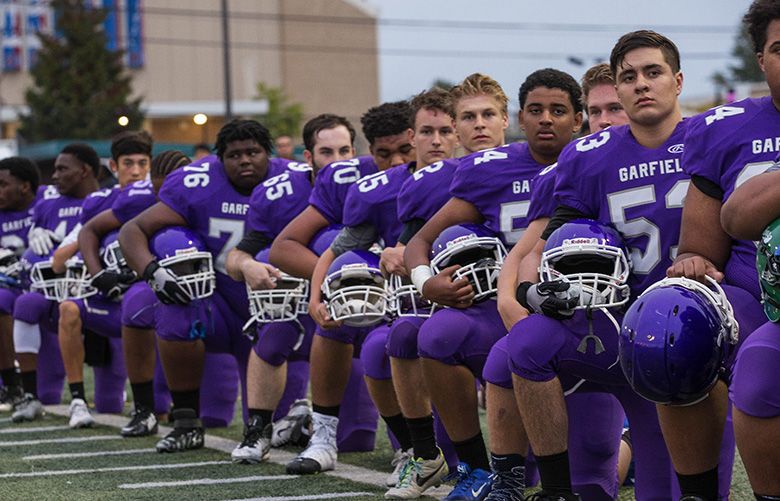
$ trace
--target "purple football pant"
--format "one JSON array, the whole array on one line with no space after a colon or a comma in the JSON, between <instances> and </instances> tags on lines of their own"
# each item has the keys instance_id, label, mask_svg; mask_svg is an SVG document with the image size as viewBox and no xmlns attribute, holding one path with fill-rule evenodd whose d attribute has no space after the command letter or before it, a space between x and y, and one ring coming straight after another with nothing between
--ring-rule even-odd
<instances>
[{"instance_id":1,"label":"purple football pant","mask_svg":"<svg viewBox=\"0 0 780 501\"><path fill-rule=\"evenodd\" d=\"M768 322L752 333L748 339L742 344L737 355L730 392L731 398L737 408L744 413L757 418L772 418L780 416L780 379L775 371L780 367L780 324Z\"/></svg>"},{"instance_id":2,"label":"purple football pant","mask_svg":"<svg viewBox=\"0 0 780 501\"><path fill-rule=\"evenodd\" d=\"M298 321L278 322L267 323L257 329L257 340L254 344L253 349L256 355L262 360L273 366L278 366L287 361L308 361L312 339L316 325L309 315L302 315L298 317Z\"/></svg>"},{"instance_id":3,"label":"purple football pant","mask_svg":"<svg viewBox=\"0 0 780 501\"><path fill-rule=\"evenodd\" d=\"M59 313L57 303L46 299L42 294L35 292L27 292L20 295L14 304L13 318L31 324L38 324L41 332L41 345L38 354L37 384L38 396L41 402L47 405L58 404L61 400L65 373L57 337L58 317Z\"/></svg>"},{"instance_id":4,"label":"purple football pant","mask_svg":"<svg viewBox=\"0 0 780 501\"><path fill-rule=\"evenodd\" d=\"M419 358L418 343L418 337L419 331L424 322L429 319L425 317L399 317L393 321L387 340L386 352L391 358L406 359L415 359Z\"/></svg>"},{"instance_id":5,"label":"purple football pant","mask_svg":"<svg viewBox=\"0 0 780 501\"><path fill-rule=\"evenodd\" d=\"M366 376L376 380L388 380L392 379L389 358L387 355L386 347L391 326L387 324L383 324L374 328L364 339L360 353L360 357Z\"/></svg>"},{"instance_id":6,"label":"purple football pant","mask_svg":"<svg viewBox=\"0 0 780 501\"><path fill-rule=\"evenodd\" d=\"M147 283L143 282L136 282L127 290L123 296L121 308L121 325L142 329L155 329L155 311L158 301L156 296Z\"/></svg>"},{"instance_id":7,"label":"purple football pant","mask_svg":"<svg viewBox=\"0 0 780 501\"><path fill-rule=\"evenodd\" d=\"M488 300L465 309L448 308L436 311L419 329L418 350L421 357L435 360L450 365L465 365L477 378L481 379L485 362L492 346L507 333L497 309L496 301Z\"/></svg>"},{"instance_id":8,"label":"purple football pant","mask_svg":"<svg viewBox=\"0 0 780 501\"><path fill-rule=\"evenodd\" d=\"M14 304L17 298L22 294L21 290L13 288L8 288L0 287L0 314L12 315L13 313Z\"/></svg>"}]
</instances>

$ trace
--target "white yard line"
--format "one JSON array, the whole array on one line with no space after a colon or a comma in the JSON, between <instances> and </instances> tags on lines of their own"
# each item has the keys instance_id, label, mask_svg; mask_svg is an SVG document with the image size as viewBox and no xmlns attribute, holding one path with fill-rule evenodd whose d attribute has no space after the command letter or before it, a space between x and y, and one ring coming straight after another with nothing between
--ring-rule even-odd
<instances>
[{"instance_id":1,"label":"white yard line","mask_svg":"<svg viewBox=\"0 0 780 501\"><path fill-rule=\"evenodd\" d=\"M13 447L31 445L66 443L73 443L97 441L120 440L123 438L119 436L100 435L98 436L72 437L49 439L32 440L10 441L4 441L0 442L0 447Z\"/></svg>"},{"instance_id":2,"label":"white yard line","mask_svg":"<svg viewBox=\"0 0 780 501\"><path fill-rule=\"evenodd\" d=\"M156 452L154 448L149 447L142 449L114 450L108 451L102 451L78 453L43 454L26 456L22 457L22 460L39 460L62 459L109 456L130 455Z\"/></svg>"},{"instance_id":3,"label":"white yard line","mask_svg":"<svg viewBox=\"0 0 780 501\"><path fill-rule=\"evenodd\" d=\"M233 463L230 461L207 461L203 462L143 465L114 467L82 469L62 470L27 472L0 474L0 479L5 478L16 478L39 477L69 475L92 473L127 471L154 470L186 468L217 465L227 465Z\"/></svg>"},{"instance_id":4,"label":"white yard line","mask_svg":"<svg viewBox=\"0 0 780 501\"><path fill-rule=\"evenodd\" d=\"M28 427L12 428L8 428L0 430L0 434L32 433L54 431L68 430L71 428L67 425L61 425L59 426Z\"/></svg>"},{"instance_id":5,"label":"white yard line","mask_svg":"<svg viewBox=\"0 0 780 501\"><path fill-rule=\"evenodd\" d=\"M208 478L179 481L157 482L134 483L126 484L121 484L117 487L121 489L136 489L151 488L170 487L200 485L210 485L247 482L277 480L285 480L298 478L294 475L260 475L255 476L228 478L218 478L220 479Z\"/></svg>"},{"instance_id":6,"label":"white yard line","mask_svg":"<svg viewBox=\"0 0 780 501\"><path fill-rule=\"evenodd\" d=\"M325 493L312 495L290 496L265 497L247 498L236 499L231 501L302 501L307 500L330 499L345 498L363 496L371 496L375 494L367 492L345 492L343 493Z\"/></svg>"}]
</instances>

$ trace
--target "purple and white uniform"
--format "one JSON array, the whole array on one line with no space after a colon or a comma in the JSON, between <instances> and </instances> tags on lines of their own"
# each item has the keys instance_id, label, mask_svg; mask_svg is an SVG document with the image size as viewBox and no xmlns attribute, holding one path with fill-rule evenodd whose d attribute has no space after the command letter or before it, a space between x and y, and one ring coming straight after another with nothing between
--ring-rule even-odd
<instances>
[{"instance_id":1,"label":"purple and white uniform","mask_svg":"<svg viewBox=\"0 0 780 501\"><path fill-rule=\"evenodd\" d=\"M28 208L18 211L0 211L0 247L14 252L19 258L27 247L27 235L33 223L33 208L35 204L41 197L43 193L43 186L41 186L35 198ZM0 287L0 315L11 315L13 312L14 303L16 299L22 292L21 287L10 286L6 287Z\"/></svg>"},{"instance_id":2,"label":"purple and white uniform","mask_svg":"<svg viewBox=\"0 0 780 501\"><path fill-rule=\"evenodd\" d=\"M401 223L406 223L415 219L429 220L451 197L449 189L457 167L460 163L460 159L446 159L419 169L403 182L397 198L397 208L398 218Z\"/></svg>"},{"instance_id":3,"label":"purple and white uniform","mask_svg":"<svg viewBox=\"0 0 780 501\"><path fill-rule=\"evenodd\" d=\"M691 119L686 138L686 150L683 156L683 167L688 174L706 179L722 192L721 201L725 202L736 188L752 177L762 173L772 166L780 151L780 112L775 108L771 96L747 99L712 109ZM780 341L775 339L773 326L765 326L753 333L765 319L760 304L760 290L755 266L756 258L756 245L747 240L732 240L731 252L724 269L724 289L733 307L740 326L740 340L730 388L730 396L737 408L749 415L765 418L780 416L780 384L766 372L780 363ZM740 291L746 291L753 297L752 301Z\"/></svg>"},{"instance_id":4,"label":"purple and white uniform","mask_svg":"<svg viewBox=\"0 0 780 501\"><path fill-rule=\"evenodd\" d=\"M454 174L450 190L451 196L461 199L474 205L484 219L484 225L497 234L508 248L516 243L529 223L527 216L531 193L531 179L545 167L534 160L526 143L514 143L475 153L463 158ZM452 365L466 365L478 378L482 378L486 360L491 348L506 332L494 301L489 300L463 310L451 308L437 311L420 328L418 341L419 355Z\"/></svg>"},{"instance_id":5,"label":"purple and white uniform","mask_svg":"<svg viewBox=\"0 0 780 501\"><path fill-rule=\"evenodd\" d=\"M315 181L309 200L309 204L319 211L327 219L329 224L341 224L343 217L343 209L348 190L353 183L366 176L377 172L378 169L371 156L362 156L350 160L335 162L327 165L318 172Z\"/></svg>"}]
</instances>

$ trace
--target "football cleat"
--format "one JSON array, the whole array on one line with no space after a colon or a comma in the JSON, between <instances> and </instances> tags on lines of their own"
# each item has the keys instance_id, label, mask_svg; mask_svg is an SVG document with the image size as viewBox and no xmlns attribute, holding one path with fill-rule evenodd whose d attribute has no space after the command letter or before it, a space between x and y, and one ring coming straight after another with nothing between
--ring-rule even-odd
<instances>
[{"instance_id":1,"label":"football cleat","mask_svg":"<svg viewBox=\"0 0 780 501\"><path fill-rule=\"evenodd\" d=\"M95 422L87 406L86 402L83 399L77 398L72 400L69 409L69 427L73 429L91 427Z\"/></svg>"},{"instance_id":2,"label":"football cleat","mask_svg":"<svg viewBox=\"0 0 780 501\"><path fill-rule=\"evenodd\" d=\"M391 467L393 467L392 473L387 477L386 482L387 487L393 487L398 484L399 480L400 480L402 471L406 465L413 457L413 449L406 450L400 449L395 450L393 458L391 461Z\"/></svg>"},{"instance_id":3,"label":"football cleat","mask_svg":"<svg viewBox=\"0 0 780 501\"><path fill-rule=\"evenodd\" d=\"M202 448L204 444L205 435L203 426L201 420L197 416L194 409L176 409L172 413L174 428L164 438L157 442L156 447L157 452L164 453L171 453Z\"/></svg>"},{"instance_id":4,"label":"football cleat","mask_svg":"<svg viewBox=\"0 0 780 501\"><path fill-rule=\"evenodd\" d=\"M270 455L272 426L269 422L265 427L261 427L259 417L254 417L246 427L245 425L243 441L231 452L231 458L234 463L249 464L255 464L269 459Z\"/></svg>"},{"instance_id":5,"label":"football cleat","mask_svg":"<svg viewBox=\"0 0 780 501\"><path fill-rule=\"evenodd\" d=\"M544 491L539 491L531 495L526 498L526 501L581 501L581 497L579 495L570 493L565 493L551 494Z\"/></svg>"},{"instance_id":6,"label":"football cleat","mask_svg":"<svg viewBox=\"0 0 780 501\"><path fill-rule=\"evenodd\" d=\"M18 386L4 386L0 388L0 412L9 412L13 410L15 406L23 400L24 392L22 388Z\"/></svg>"},{"instance_id":7,"label":"football cleat","mask_svg":"<svg viewBox=\"0 0 780 501\"><path fill-rule=\"evenodd\" d=\"M435 459L427 460L420 458L410 458L404 465L400 473L399 479L396 485L385 493L385 499L413 499L421 497L426 490L430 488L439 486L444 480L448 473L448 467L442 452L440 451Z\"/></svg>"},{"instance_id":8,"label":"football cleat","mask_svg":"<svg viewBox=\"0 0 780 501\"><path fill-rule=\"evenodd\" d=\"M495 471L492 475L491 493L487 496L486 501L525 501L523 493L525 488L525 470L524 466L515 466L509 471Z\"/></svg>"},{"instance_id":9,"label":"football cleat","mask_svg":"<svg viewBox=\"0 0 780 501\"><path fill-rule=\"evenodd\" d=\"M491 491L492 477L490 473L481 469L471 469L467 463L459 462L457 469L457 481L455 486L451 492L443 499L446 501L481 501L485 499Z\"/></svg>"},{"instance_id":10,"label":"football cleat","mask_svg":"<svg viewBox=\"0 0 780 501\"><path fill-rule=\"evenodd\" d=\"M293 404L285 417L273 424L273 431L271 437L271 447L281 447L287 445L292 445L304 447L308 444L311 434L310 428L312 411L310 401L306 399L298 399Z\"/></svg>"},{"instance_id":11,"label":"football cleat","mask_svg":"<svg viewBox=\"0 0 780 501\"><path fill-rule=\"evenodd\" d=\"M43 407L40 401L34 396L32 394L26 393L23 398L15 407L11 417L12 421L16 423L27 421L32 421L44 415Z\"/></svg>"},{"instance_id":12,"label":"football cleat","mask_svg":"<svg viewBox=\"0 0 780 501\"><path fill-rule=\"evenodd\" d=\"M285 466L288 474L312 474L335 469L337 457L337 442L336 437L339 418L316 413L312 413L313 433L307 448Z\"/></svg>"},{"instance_id":13,"label":"football cleat","mask_svg":"<svg viewBox=\"0 0 780 501\"><path fill-rule=\"evenodd\" d=\"M122 437L140 437L157 434L158 429L158 421L153 411L142 407L137 407L132 412L130 422L119 431Z\"/></svg>"}]
</instances>

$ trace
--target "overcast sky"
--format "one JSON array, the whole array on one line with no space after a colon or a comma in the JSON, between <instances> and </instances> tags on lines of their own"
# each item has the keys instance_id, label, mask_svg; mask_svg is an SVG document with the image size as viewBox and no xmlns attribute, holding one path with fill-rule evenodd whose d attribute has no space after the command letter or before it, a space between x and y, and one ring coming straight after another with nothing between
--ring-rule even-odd
<instances>
[{"instance_id":1,"label":"overcast sky","mask_svg":"<svg viewBox=\"0 0 780 501\"><path fill-rule=\"evenodd\" d=\"M517 89L527 74L539 68L552 67L569 72L578 80L587 68L599 60L606 61L617 38L625 32L642 28L654 29L670 37L680 48L685 81L682 99L687 100L705 100L715 95L710 76L718 70L726 72L727 65L733 61L730 55L741 18L750 4L749 0L606 0L581 1L559 0L536 1L516 0L357 0L376 12L379 18L380 96L383 101L406 98L428 87L438 77L455 83L476 70L497 78L515 104ZM581 67L566 60L571 56L584 61Z\"/></svg>"}]
</instances>

